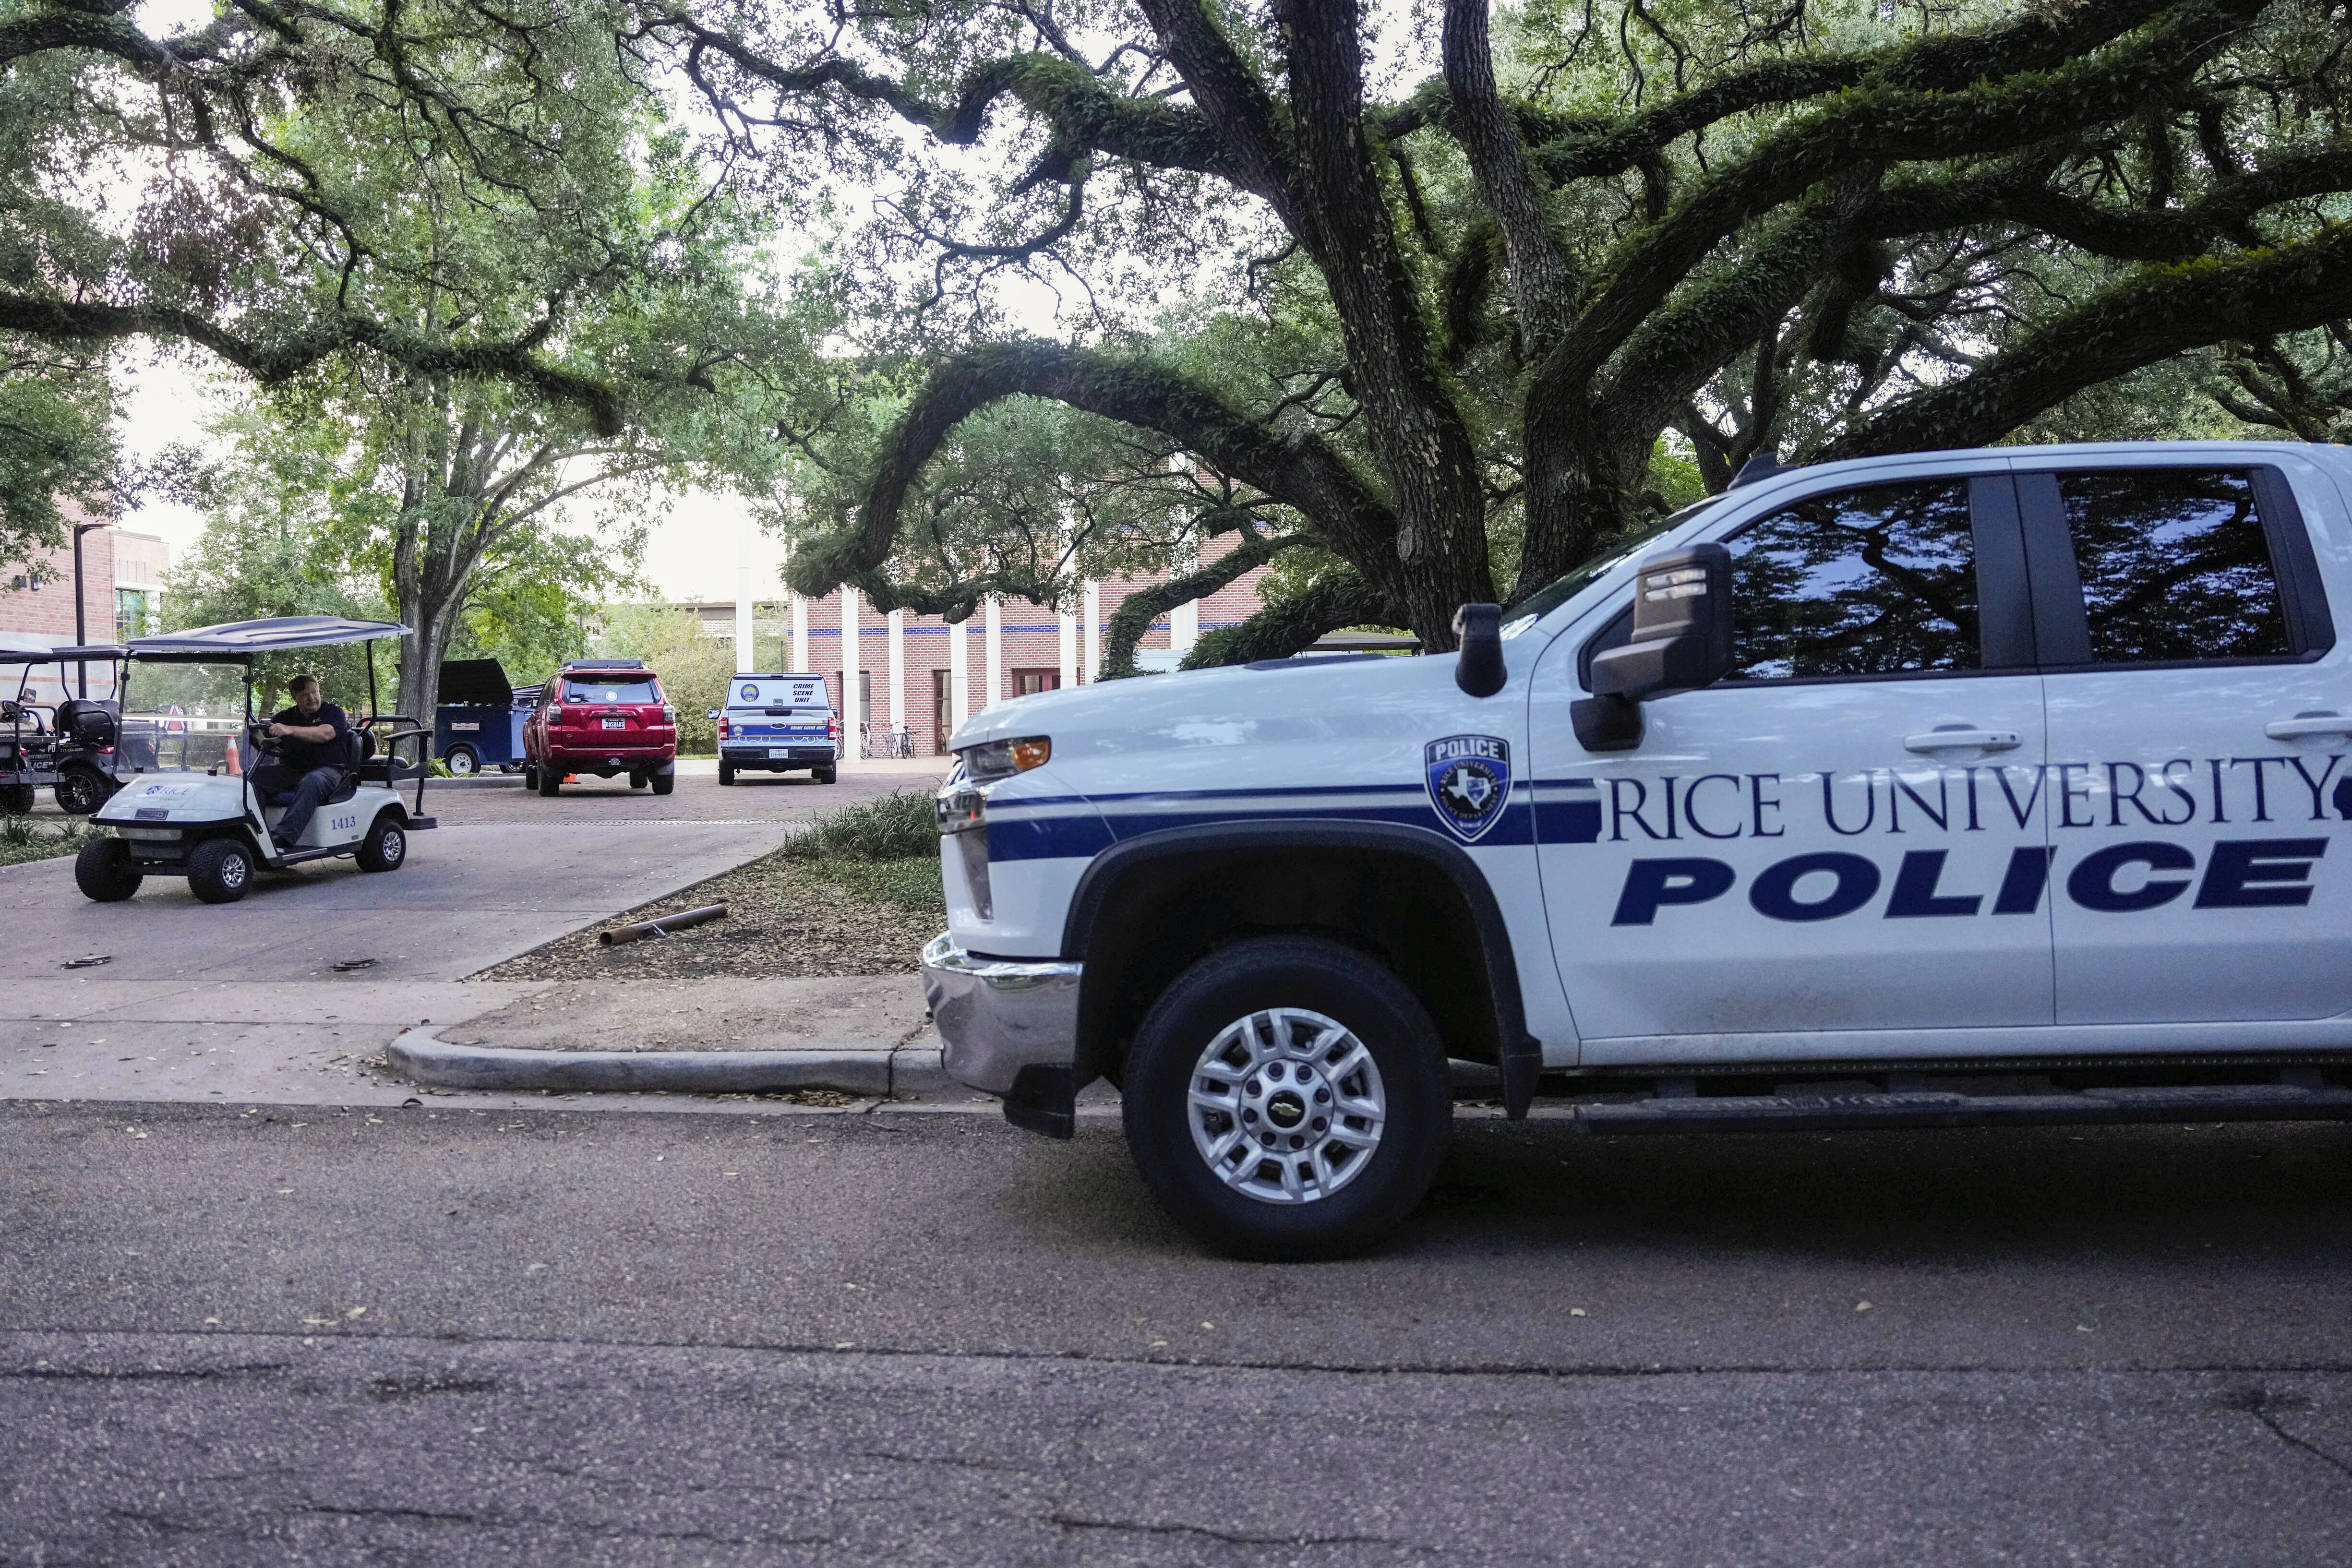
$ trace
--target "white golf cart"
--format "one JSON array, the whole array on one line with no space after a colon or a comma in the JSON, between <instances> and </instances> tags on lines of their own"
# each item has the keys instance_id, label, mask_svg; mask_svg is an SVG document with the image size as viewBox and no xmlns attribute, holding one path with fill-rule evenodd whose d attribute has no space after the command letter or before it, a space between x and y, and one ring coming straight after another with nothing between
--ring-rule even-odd
<instances>
[{"instance_id":1,"label":"white golf cart","mask_svg":"<svg viewBox=\"0 0 2352 1568\"><path fill-rule=\"evenodd\" d=\"M91 819L120 835L85 845L75 864L76 883L92 901L113 902L130 898L148 875L184 876L197 898L215 904L243 898L260 869L283 870L310 860L351 855L365 872L394 871L404 862L409 833L436 825L422 810L429 730L409 716L379 715L372 643L407 632L400 624L320 617L289 617L225 624L129 642L122 724L125 762L118 791ZM275 754L277 746L253 711L253 663L258 655L352 643L368 643L369 716L356 721L345 744L342 774L291 849L278 851L271 835L284 807L259 798L241 768ZM153 669L151 684L160 684L171 666L215 666L215 680L235 670L243 685L242 730L201 728L181 721L132 714L129 704L142 669ZM414 805L404 804L394 786L413 777L416 786Z\"/></svg>"}]
</instances>

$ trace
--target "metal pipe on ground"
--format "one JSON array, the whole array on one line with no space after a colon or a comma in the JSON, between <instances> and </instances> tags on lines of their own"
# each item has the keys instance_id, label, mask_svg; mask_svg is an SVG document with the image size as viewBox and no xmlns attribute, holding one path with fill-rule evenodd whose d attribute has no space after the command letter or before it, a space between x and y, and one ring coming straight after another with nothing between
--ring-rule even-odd
<instances>
[{"instance_id":1,"label":"metal pipe on ground","mask_svg":"<svg viewBox=\"0 0 2352 1568\"><path fill-rule=\"evenodd\" d=\"M600 945L608 947L660 936L726 917L729 905L720 903L598 933Z\"/></svg>"}]
</instances>

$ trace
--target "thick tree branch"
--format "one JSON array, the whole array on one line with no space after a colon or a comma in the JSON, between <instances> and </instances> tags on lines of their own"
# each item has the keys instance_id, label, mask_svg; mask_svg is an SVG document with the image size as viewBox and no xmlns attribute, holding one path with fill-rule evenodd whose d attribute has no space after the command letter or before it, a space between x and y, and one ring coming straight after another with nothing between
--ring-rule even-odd
<instances>
[{"instance_id":1,"label":"thick tree branch","mask_svg":"<svg viewBox=\"0 0 2352 1568\"><path fill-rule=\"evenodd\" d=\"M1220 473L1255 486L1273 501L1295 507L1339 548L1392 559L1395 516L1382 500L1317 437L1275 430L1240 412L1215 392L1163 366L1141 360L1031 340L976 348L938 368L893 430L853 528L798 551L789 570L797 591L818 593L846 580L880 596L896 591L877 574L896 548L901 510L917 474L961 421L990 403L1018 393L1045 398L1109 419L1159 432L1200 455Z\"/></svg>"},{"instance_id":2,"label":"thick tree branch","mask_svg":"<svg viewBox=\"0 0 2352 1568\"><path fill-rule=\"evenodd\" d=\"M2091 386L2200 345L2314 328L2352 311L2352 226L2339 226L2305 243L2243 257L2153 268L2019 339L1969 377L1912 396L1833 440L1819 455L1823 460L1920 449L1972 446L1994 441L2023 422Z\"/></svg>"},{"instance_id":3,"label":"thick tree branch","mask_svg":"<svg viewBox=\"0 0 2352 1568\"><path fill-rule=\"evenodd\" d=\"M1239 546L1221 559L1182 577L1128 594L1106 625L1098 679L1115 679L1140 674L1135 661L1136 648L1155 620L1181 605L1220 591L1294 545L1309 541L1310 536L1297 533L1265 535L1250 532Z\"/></svg>"},{"instance_id":4,"label":"thick tree branch","mask_svg":"<svg viewBox=\"0 0 2352 1568\"><path fill-rule=\"evenodd\" d=\"M354 348L369 349L420 375L460 375L503 380L528 385L551 401L583 409L602 436L617 435L622 424L619 399L613 387L548 364L530 351L546 335L542 328L508 343L447 344L352 312L340 315L272 342L239 335L200 313L163 306L118 306L0 294L0 330L21 331L54 340L98 342L143 336L192 340L244 371L264 385L280 384L332 355Z\"/></svg>"},{"instance_id":5,"label":"thick tree branch","mask_svg":"<svg viewBox=\"0 0 2352 1568\"><path fill-rule=\"evenodd\" d=\"M1485 199L1501 233L1510 265L1509 279L1526 358L1538 361L1566 335L1576 305L1567 261L1544 215L1518 132L1504 109L1496 86L1489 37L1488 0L1446 0L1442 47L1444 76L1453 98L1456 132Z\"/></svg>"},{"instance_id":6,"label":"thick tree branch","mask_svg":"<svg viewBox=\"0 0 2352 1568\"><path fill-rule=\"evenodd\" d=\"M1395 625L1407 623L1399 605L1373 589L1353 567L1339 565L1318 573L1302 591L1269 604L1238 626L1214 629L1202 634L1180 666L1190 670L1292 656L1332 631L1359 624Z\"/></svg>"}]
</instances>

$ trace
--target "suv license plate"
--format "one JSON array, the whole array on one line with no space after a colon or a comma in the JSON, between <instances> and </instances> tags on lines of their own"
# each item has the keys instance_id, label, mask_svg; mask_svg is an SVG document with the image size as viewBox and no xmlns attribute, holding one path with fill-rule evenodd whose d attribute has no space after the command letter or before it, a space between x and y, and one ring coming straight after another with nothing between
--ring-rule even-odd
<instances>
[{"instance_id":1,"label":"suv license plate","mask_svg":"<svg viewBox=\"0 0 2352 1568\"><path fill-rule=\"evenodd\" d=\"M769 747L767 755L770 759L789 759L793 750L789 747Z\"/></svg>"},{"instance_id":2,"label":"suv license plate","mask_svg":"<svg viewBox=\"0 0 2352 1568\"><path fill-rule=\"evenodd\" d=\"M620 730L626 728L626 720L623 718L612 717L604 717L602 722L603 728L606 730Z\"/></svg>"}]
</instances>

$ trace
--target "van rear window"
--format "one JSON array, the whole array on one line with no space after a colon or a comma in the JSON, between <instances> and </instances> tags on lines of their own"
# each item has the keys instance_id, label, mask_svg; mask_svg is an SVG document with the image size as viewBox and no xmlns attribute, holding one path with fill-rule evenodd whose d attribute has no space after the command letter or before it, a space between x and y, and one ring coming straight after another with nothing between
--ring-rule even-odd
<instances>
[{"instance_id":1,"label":"van rear window","mask_svg":"<svg viewBox=\"0 0 2352 1568\"><path fill-rule=\"evenodd\" d=\"M599 683L593 683L572 679L565 682L563 700L568 703L653 704L662 701L656 681L649 679Z\"/></svg>"}]
</instances>

